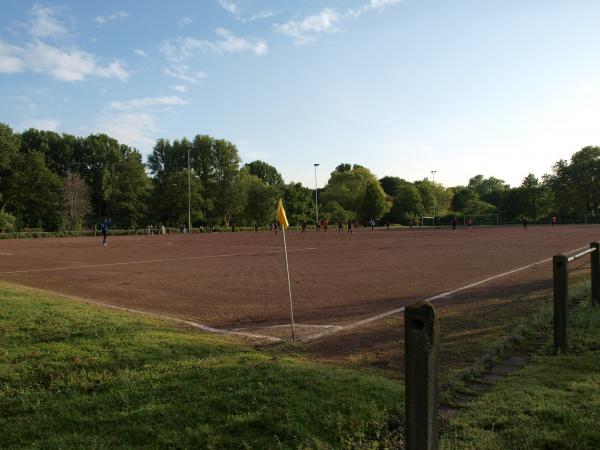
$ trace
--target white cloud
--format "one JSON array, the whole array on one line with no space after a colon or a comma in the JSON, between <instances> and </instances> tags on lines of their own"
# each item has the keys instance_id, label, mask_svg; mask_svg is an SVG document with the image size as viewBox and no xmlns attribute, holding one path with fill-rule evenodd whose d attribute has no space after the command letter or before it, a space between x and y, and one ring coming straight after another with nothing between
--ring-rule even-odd
<instances>
[{"instance_id":1,"label":"white cloud","mask_svg":"<svg viewBox=\"0 0 600 450\"><path fill-rule=\"evenodd\" d=\"M218 0L219 5L224 9L229 12L233 14L237 14L238 10L238 5L234 1L228 0Z\"/></svg>"},{"instance_id":2,"label":"white cloud","mask_svg":"<svg viewBox=\"0 0 600 450\"><path fill-rule=\"evenodd\" d=\"M140 49L134 49L133 52L139 56L146 58L148 57L148 55L144 50Z\"/></svg>"},{"instance_id":3,"label":"white cloud","mask_svg":"<svg viewBox=\"0 0 600 450\"><path fill-rule=\"evenodd\" d=\"M124 111L146 109L158 107L175 106L187 104L187 101L177 96L164 96L160 97L147 97L122 101L113 101L109 103L109 108L113 110Z\"/></svg>"},{"instance_id":4,"label":"white cloud","mask_svg":"<svg viewBox=\"0 0 600 450\"><path fill-rule=\"evenodd\" d=\"M162 132L158 115L163 115L167 113L174 107L189 103L185 100L176 96L163 96L161 97L148 97L125 100L112 101L105 107L92 130L105 133L128 145L144 151L150 151L156 139Z\"/></svg>"},{"instance_id":5,"label":"white cloud","mask_svg":"<svg viewBox=\"0 0 600 450\"><path fill-rule=\"evenodd\" d=\"M303 45L315 41L318 35L325 33L331 33L339 31L338 25L342 20L342 16L334 10L329 8L324 8L319 14L305 17L304 19L298 21L294 20L289 21L283 24L275 24L275 30L278 32L293 38L296 45Z\"/></svg>"},{"instance_id":6,"label":"white cloud","mask_svg":"<svg viewBox=\"0 0 600 450\"><path fill-rule=\"evenodd\" d=\"M380 10L388 6L391 6L399 3L403 0L370 0L369 4L365 5L363 9L380 9Z\"/></svg>"},{"instance_id":7,"label":"white cloud","mask_svg":"<svg viewBox=\"0 0 600 450\"><path fill-rule=\"evenodd\" d=\"M268 46L266 42L262 40L249 40L237 36L229 30L222 28L217 28L215 32L218 38L214 41L203 40L191 37L179 37L173 40L164 40L159 47L160 52L172 61L185 61L196 56L201 53L215 53L220 54L227 53L250 52L260 56L264 55L268 53Z\"/></svg>"},{"instance_id":8,"label":"white cloud","mask_svg":"<svg viewBox=\"0 0 600 450\"><path fill-rule=\"evenodd\" d=\"M249 14L244 14L244 13L239 6L239 4L231 0L218 0L219 5L225 10L232 14L235 18L237 20L243 23L247 23L262 19L264 19L275 16L280 13L270 10L266 10L255 13Z\"/></svg>"},{"instance_id":9,"label":"white cloud","mask_svg":"<svg viewBox=\"0 0 600 450\"><path fill-rule=\"evenodd\" d=\"M115 78L125 82L130 74L120 61L115 60L103 65L98 62L96 56L85 51L64 49L46 44L40 41L29 43L22 47L0 41L0 73L14 73L28 71L48 74L58 80L65 81L80 81L89 76L95 76L105 78Z\"/></svg>"},{"instance_id":10,"label":"white cloud","mask_svg":"<svg viewBox=\"0 0 600 450\"><path fill-rule=\"evenodd\" d=\"M43 38L50 37L54 38L63 36L68 33L68 28L60 21L56 17L58 14L58 9L47 6L45 6L35 3L29 12L31 19L29 20L28 33L35 38Z\"/></svg>"},{"instance_id":11,"label":"white cloud","mask_svg":"<svg viewBox=\"0 0 600 450\"><path fill-rule=\"evenodd\" d=\"M0 40L0 73L17 73L21 72L25 70L25 64L23 60L18 56L22 51L21 47L6 43Z\"/></svg>"},{"instance_id":12,"label":"white cloud","mask_svg":"<svg viewBox=\"0 0 600 450\"><path fill-rule=\"evenodd\" d=\"M193 23L193 21L191 18L187 17L182 17L177 23L180 28L183 28Z\"/></svg>"},{"instance_id":13,"label":"white cloud","mask_svg":"<svg viewBox=\"0 0 600 450\"><path fill-rule=\"evenodd\" d=\"M191 83L198 84L208 76L205 72L201 71L191 71L187 65L174 63L169 67L165 67L163 70L165 74L179 80L184 81Z\"/></svg>"},{"instance_id":14,"label":"white cloud","mask_svg":"<svg viewBox=\"0 0 600 450\"><path fill-rule=\"evenodd\" d=\"M96 23L100 26L101 26L111 21L118 19L123 19L128 17L129 15L127 12L123 11L118 11L114 13L106 16L97 16L95 19Z\"/></svg>"},{"instance_id":15,"label":"white cloud","mask_svg":"<svg viewBox=\"0 0 600 450\"><path fill-rule=\"evenodd\" d=\"M295 45L303 45L316 41L320 35L338 32L341 30L341 24L346 20L359 18L364 13L373 10L377 10L381 11L387 7L400 3L403 0L371 0L357 9L351 8L342 13L330 8L325 8L318 14L308 16L300 20L291 20L282 24L274 24L275 31L293 38Z\"/></svg>"},{"instance_id":16,"label":"white cloud","mask_svg":"<svg viewBox=\"0 0 600 450\"><path fill-rule=\"evenodd\" d=\"M184 93L188 90L186 85L174 85L169 88L178 92Z\"/></svg>"},{"instance_id":17,"label":"white cloud","mask_svg":"<svg viewBox=\"0 0 600 450\"><path fill-rule=\"evenodd\" d=\"M18 128L24 130L31 128L35 128L41 130L53 131L57 131L60 121L55 119L32 118L22 122Z\"/></svg>"},{"instance_id":18,"label":"white cloud","mask_svg":"<svg viewBox=\"0 0 600 450\"><path fill-rule=\"evenodd\" d=\"M151 149L160 130L158 126L158 120L154 114L143 112L122 112L114 114L103 114L97 123L94 128L95 131L105 133L112 137L116 138L119 142L124 143L138 149L147 151Z\"/></svg>"}]
</instances>

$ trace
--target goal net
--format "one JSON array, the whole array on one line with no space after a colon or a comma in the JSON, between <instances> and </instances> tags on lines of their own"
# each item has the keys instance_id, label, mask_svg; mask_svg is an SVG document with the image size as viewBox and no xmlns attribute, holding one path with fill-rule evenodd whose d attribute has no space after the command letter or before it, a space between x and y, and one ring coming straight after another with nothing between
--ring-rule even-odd
<instances>
[{"instance_id":1,"label":"goal net","mask_svg":"<svg viewBox=\"0 0 600 450\"><path fill-rule=\"evenodd\" d=\"M421 227L425 226L429 226L431 227L435 226L435 217L431 216L422 216L420 220L420 225Z\"/></svg>"},{"instance_id":2,"label":"goal net","mask_svg":"<svg viewBox=\"0 0 600 450\"><path fill-rule=\"evenodd\" d=\"M584 223L587 224L596 224L600 223L600 214L590 213L584 215Z\"/></svg>"},{"instance_id":3,"label":"goal net","mask_svg":"<svg viewBox=\"0 0 600 450\"><path fill-rule=\"evenodd\" d=\"M464 216L464 225L468 225L469 219L471 220L471 225L499 225L499 218L498 214L487 214L485 215L480 215Z\"/></svg>"}]
</instances>

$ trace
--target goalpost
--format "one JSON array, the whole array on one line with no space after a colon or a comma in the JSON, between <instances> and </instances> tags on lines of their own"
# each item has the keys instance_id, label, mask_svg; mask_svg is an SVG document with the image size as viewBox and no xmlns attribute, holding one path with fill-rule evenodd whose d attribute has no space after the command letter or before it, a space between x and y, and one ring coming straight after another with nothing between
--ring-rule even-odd
<instances>
[{"instance_id":1,"label":"goalpost","mask_svg":"<svg viewBox=\"0 0 600 450\"><path fill-rule=\"evenodd\" d=\"M431 216L422 216L420 219L420 225L421 227L425 226L429 226L434 227L435 225L435 217Z\"/></svg>"},{"instance_id":2,"label":"goalpost","mask_svg":"<svg viewBox=\"0 0 600 450\"><path fill-rule=\"evenodd\" d=\"M587 224L595 224L600 223L600 214L590 213L586 213L588 214L584 214L584 223Z\"/></svg>"},{"instance_id":3,"label":"goalpost","mask_svg":"<svg viewBox=\"0 0 600 450\"><path fill-rule=\"evenodd\" d=\"M466 226L468 219L471 219L473 225L499 225L499 214L486 214L484 215L471 215L469 216L465 215L463 219L463 224Z\"/></svg>"}]
</instances>

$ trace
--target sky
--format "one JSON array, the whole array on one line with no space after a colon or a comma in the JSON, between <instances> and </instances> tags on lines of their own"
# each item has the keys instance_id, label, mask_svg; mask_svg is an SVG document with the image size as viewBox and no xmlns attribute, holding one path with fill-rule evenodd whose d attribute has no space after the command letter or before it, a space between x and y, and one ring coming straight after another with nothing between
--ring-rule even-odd
<instances>
[{"instance_id":1,"label":"sky","mask_svg":"<svg viewBox=\"0 0 600 450\"><path fill-rule=\"evenodd\" d=\"M236 143L244 164L259 158L275 166L286 180L315 186L314 163L318 163L317 182L321 187L339 162L362 164L379 176L397 176L413 181L428 177L447 186L464 185L476 174L499 177L515 187L530 171L537 176L550 172L553 164L587 145L600 145L600 0L263 0L190 0L72 1L35 2L20 0L3 0L0 21L0 121L20 132L30 127L84 136L104 132L148 155L157 138L178 139L204 133Z\"/></svg>"}]
</instances>

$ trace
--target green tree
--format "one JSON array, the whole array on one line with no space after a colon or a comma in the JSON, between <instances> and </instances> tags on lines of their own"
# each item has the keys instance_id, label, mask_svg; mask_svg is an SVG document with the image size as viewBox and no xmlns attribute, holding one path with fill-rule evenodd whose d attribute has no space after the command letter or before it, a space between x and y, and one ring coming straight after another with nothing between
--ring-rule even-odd
<instances>
[{"instance_id":1,"label":"green tree","mask_svg":"<svg viewBox=\"0 0 600 450\"><path fill-rule=\"evenodd\" d=\"M39 227L51 230L59 229L64 222L60 198L62 180L46 166L44 155L38 151L18 154L13 160L10 168L10 172L4 184L5 200L8 212L13 213L17 220L18 228L29 227Z\"/></svg>"},{"instance_id":2,"label":"green tree","mask_svg":"<svg viewBox=\"0 0 600 450\"><path fill-rule=\"evenodd\" d=\"M284 183L281 175L276 168L260 160L257 160L247 164L243 167L247 168L250 174L258 177L265 183L270 186L274 186L278 188L283 188Z\"/></svg>"},{"instance_id":3,"label":"green tree","mask_svg":"<svg viewBox=\"0 0 600 450\"><path fill-rule=\"evenodd\" d=\"M477 175L469 180L468 188L472 189L478 195L480 199L496 206L499 206L502 200L502 195L510 188L503 180L493 177L486 178L482 175Z\"/></svg>"},{"instance_id":4,"label":"green tree","mask_svg":"<svg viewBox=\"0 0 600 450\"><path fill-rule=\"evenodd\" d=\"M245 204L245 215L248 224L252 224L265 225L273 221L276 213L277 205L277 201L279 197L279 187L271 185L266 183L258 177L254 175L248 175L248 185Z\"/></svg>"},{"instance_id":5,"label":"green tree","mask_svg":"<svg viewBox=\"0 0 600 450\"><path fill-rule=\"evenodd\" d=\"M213 222L228 224L231 217L240 214L244 209L244 198L239 193L241 189L240 166L240 159L238 151L235 145L225 140L215 140L213 148L213 164L214 176L206 188L206 192L212 203L212 209L210 212L210 217Z\"/></svg>"},{"instance_id":6,"label":"green tree","mask_svg":"<svg viewBox=\"0 0 600 450\"><path fill-rule=\"evenodd\" d=\"M181 171L168 173L161 177L154 180L154 188L152 191L152 200L151 202L154 206L154 214L153 218L161 222L166 225L175 226L188 223L188 173L186 169ZM203 208L202 186L198 178L193 173L190 179L190 190L191 218L193 224L204 218L202 214Z\"/></svg>"},{"instance_id":7,"label":"green tree","mask_svg":"<svg viewBox=\"0 0 600 450\"><path fill-rule=\"evenodd\" d=\"M360 213L363 220L369 220L371 219L378 220L388 213L391 207L391 203L388 199L379 182L374 179L370 179L367 184Z\"/></svg>"},{"instance_id":8,"label":"green tree","mask_svg":"<svg viewBox=\"0 0 600 450\"><path fill-rule=\"evenodd\" d=\"M425 210L422 203L420 192L415 185L408 183L400 188L396 196L393 200L393 205L388 216L388 220L395 223L406 223L412 219L416 219L424 214Z\"/></svg>"},{"instance_id":9,"label":"green tree","mask_svg":"<svg viewBox=\"0 0 600 450\"><path fill-rule=\"evenodd\" d=\"M76 160L78 164L78 171L83 177L91 189L92 202L96 216L99 218L106 216L108 198L112 197L115 186L116 174L116 167L123 155L121 147L117 141L104 134L91 135L82 140L81 144L77 149Z\"/></svg>"},{"instance_id":10,"label":"green tree","mask_svg":"<svg viewBox=\"0 0 600 450\"><path fill-rule=\"evenodd\" d=\"M454 193L451 204L451 209L456 212L464 212L467 205L472 202L480 200L478 193L472 188L461 186L459 186L454 189Z\"/></svg>"},{"instance_id":11,"label":"green tree","mask_svg":"<svg viewBox=\"0 0 600 450\"><path fill-rule=\"evenodd\" d=\"M352 165L347 163L341 163L343 164L339 164L335 169L335 171L340 172L348 172L352 170Z\"/></svg>"},{"instance_id":12,"label":"green tree","mask_svg":"<svg viewBox=\"0 0 600 450\"><path fill-rule=\"evenodd\" d=\"M405 180L401 178L392 176L386 176L379 180L382 187L384 191L388 196L392 197L396 197L402 187L409 183Z\"/></svg>"},{"instance_id":13,"label":"green tree","mask_svg":"<svg viewBox=\"0 0 600 450\"><path fill-rule=\"evenodd\" d=\"M0 232L4 233L5 232L9 232L15 230L16 219L13 215L7 212L2 208L0 211Z\"/></svg>"},{"instance_id":14,"label":"green tree","mask_svg":"<svg viewBox=\"0 0 600 450\"><path fill-rule=\"evenodd\" d=\"M147 203L150 195L151 183L144 166L141 155L138 151L134 150L127 146L121 145L121 152L122 155L116 165L116 173L114 183L114 187L107 202L107 214L112 218L113 222L121 226L134 228L143 225L143 219L147 213Z\"/></svg>"},{"instance_id":15,"label":"green tree","mask_svg":"<svg viewBox=\"0 0 600 450\"><path fill-rule=\"evenodd\" d=\"M313 191L310 189L305 187L300 183L289 183L284 190L284 202L288 219L290 224L297 225L305 221L310 220L315 217L314 202L312 195Z\"/></svg>"}]
</instances>

